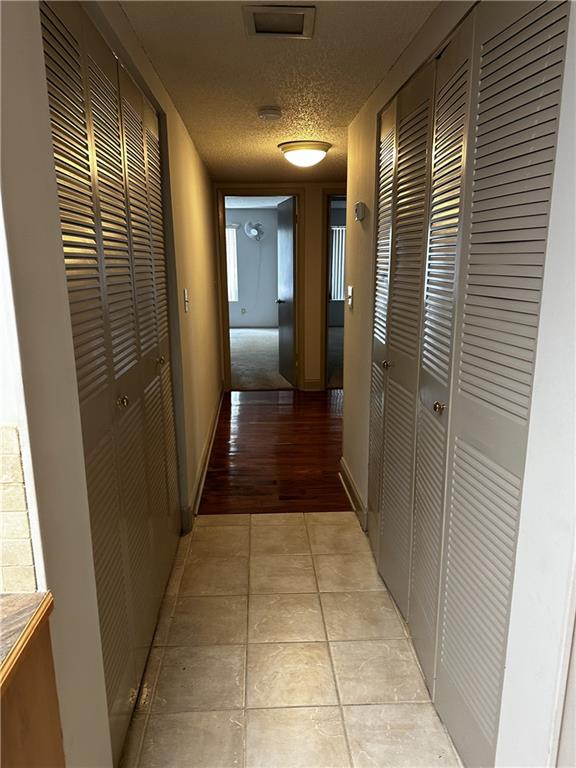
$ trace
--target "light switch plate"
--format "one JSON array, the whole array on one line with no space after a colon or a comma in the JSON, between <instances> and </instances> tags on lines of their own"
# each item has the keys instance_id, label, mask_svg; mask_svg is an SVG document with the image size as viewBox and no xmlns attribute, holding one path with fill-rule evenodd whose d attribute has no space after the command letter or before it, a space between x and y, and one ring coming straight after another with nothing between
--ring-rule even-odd
<instances>
[{"instance_id":1,"label":"light switch plate","mask_svg":"<svg viewBox=\"0 0 576 768\"><path fill-rule=\"evenodd\" d=\"M189 311L190 306L188 290L187 288L184 288L183 292L184 300L184 309L185 313L188 313Z\"/></svg>"},{"instance_id":2,"label":"light switch plate","mask_svg":"<svg viewBox=\"0 0 576 768\"><path fill-rule=\"evenodd\" d=\"M349 285L348 287L347 285L347 303L349 308L353 308L353 286Z\"/></svg>"},{"instance_id":3,"label":"light switch plate","mask_svg":"<svg viewBox=\"0 0 576 768\"><path fill-rule=\"evenodd\" d=\"M366 208L365 203L360 201L355 204L354 208L355 216L355 221L360 222L364 220L366 212Z\"/></svg>"}]
</instances>

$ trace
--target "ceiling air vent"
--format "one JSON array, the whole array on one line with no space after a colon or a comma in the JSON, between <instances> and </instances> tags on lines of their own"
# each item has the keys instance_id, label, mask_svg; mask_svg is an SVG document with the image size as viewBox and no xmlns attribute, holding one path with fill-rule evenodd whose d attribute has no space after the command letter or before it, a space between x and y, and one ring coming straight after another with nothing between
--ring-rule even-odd
<instances>
[{"instance_id":1,"label":"ceiling air vent","mask_svg":"<svg viewBox=\"0 0 576 768\"><path fill-rule=\"evenodd\" d=\"M246 31L249 36L311 39L313 33L316 7L312 6L255 5L242 6Z\"/></svg>"}]
</instances>

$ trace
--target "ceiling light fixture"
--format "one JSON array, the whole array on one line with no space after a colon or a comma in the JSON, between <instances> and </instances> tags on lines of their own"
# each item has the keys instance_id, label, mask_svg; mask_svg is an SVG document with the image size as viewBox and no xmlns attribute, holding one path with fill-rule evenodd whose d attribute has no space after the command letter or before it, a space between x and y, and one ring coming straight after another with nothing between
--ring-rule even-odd
<instances>
[{"instance_id":1,"label":"ceiling light fixture","mask_svg":"<svg viewBox=\"0 0 576 768\"><path fill-rule=\"evenodd\" d=\"M287 160L294 165L301 167L310 167L316 165L324 159L328 151L332 145L326 142L316 141L293 141L281 143L278 146Z\"/></svg>"}]
</instances>

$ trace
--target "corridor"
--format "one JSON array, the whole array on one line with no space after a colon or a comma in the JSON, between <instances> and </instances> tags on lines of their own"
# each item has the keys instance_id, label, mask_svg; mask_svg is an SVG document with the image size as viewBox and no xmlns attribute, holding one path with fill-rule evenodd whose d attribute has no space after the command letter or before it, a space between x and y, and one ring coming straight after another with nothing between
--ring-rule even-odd
<instances>
[{"instance_id":1,"label":"corridor","mask_svg":"<svg viewBox=\"0 0 576 768\"><path fill-rule=\"evenodd\" d=\"M576 4L567 0L399 0L250 4L234 0L95 0L91 2L0 2L2 50L2 205L0 211L0 350L5 363L0 381L0 692L1 766L80 768L385 768L576 766L575 270Z\"/></svg>"},{"instance_id":2,"label":"corridor","mask_svg":"<svg viewBox=\"0 0 576 768\"><path fill-rule=\"evenodd\" d=\"M429 699L405 625L376 571L369 547L353 512L292 513L197 516L193 531L181 540L122 761L122 768L340 768L457 766L459 761Z\"/></svg>"}]
</instances>

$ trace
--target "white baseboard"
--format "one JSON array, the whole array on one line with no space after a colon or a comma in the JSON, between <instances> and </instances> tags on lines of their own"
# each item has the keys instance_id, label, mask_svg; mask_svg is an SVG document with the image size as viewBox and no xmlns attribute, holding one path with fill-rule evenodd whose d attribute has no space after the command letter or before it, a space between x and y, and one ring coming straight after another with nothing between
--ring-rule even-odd
<instances>
[{"instance_id":1,"label":"white baseboard","mask_svg":"<svg viewBox=\"0 0 576 768\"><path fill-rule=\"evenodd\" d=\"M343 486L349 498L353 508L357 515L363 530L366 530L367 522L367 515L366 506L363 501L362 497L354 481L349 468L343 456L340 460L340 471L339 475Z\"/></svg>"}]
</instances>

